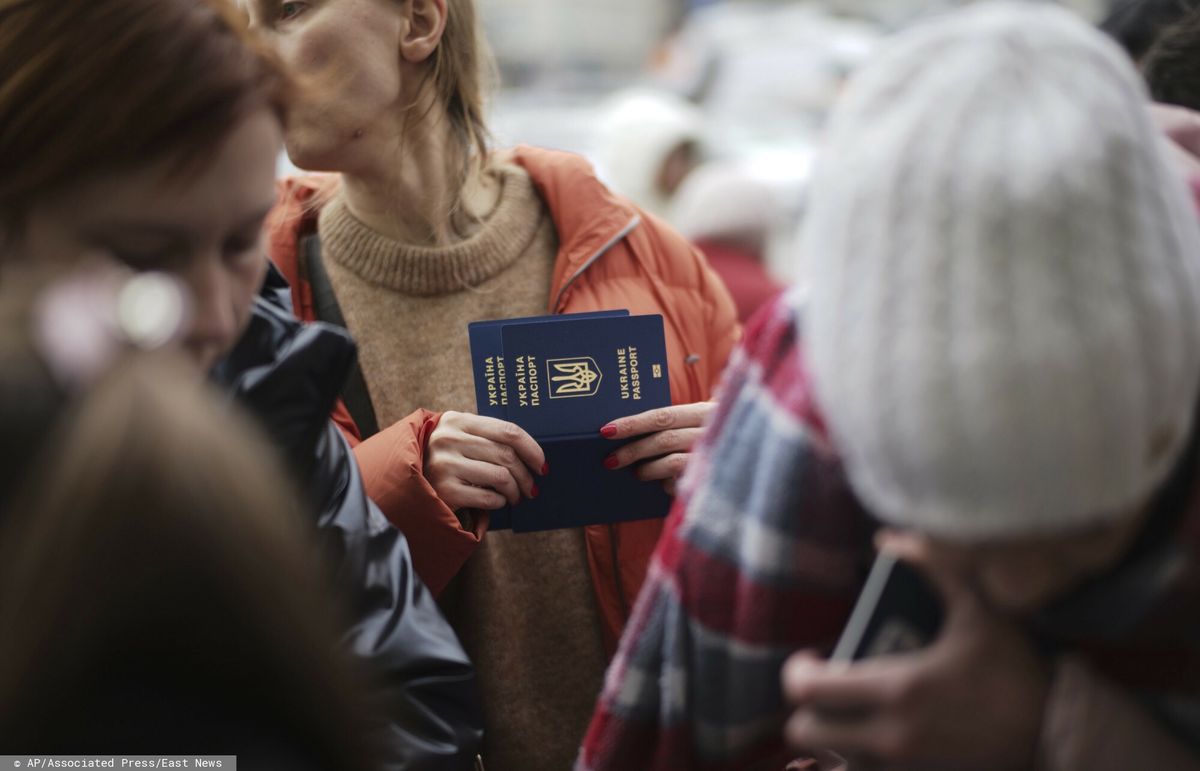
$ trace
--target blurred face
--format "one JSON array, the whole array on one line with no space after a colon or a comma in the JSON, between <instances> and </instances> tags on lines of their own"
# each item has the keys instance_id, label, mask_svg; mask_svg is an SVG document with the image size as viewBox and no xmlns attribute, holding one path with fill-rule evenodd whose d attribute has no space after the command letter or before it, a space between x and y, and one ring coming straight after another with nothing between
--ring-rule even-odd
<instances>
[{"instance_id":1,"label":"blurred face","mask_svg":"<svg viewBox=\"0 0 1200 771\"><path fill-rule=\"evenodd\" d=\"M248 0L252 25L261 30L288 67L297 75L299 87L289 118L286 144L290 159L298 166L310 170L352 172L371 165L383 152L393 152L397 146L402 109L409 98L403 87L400 42L405 23L397 0L308 0L304 2L281 2L277 0Z\"/></svg>"},{"instance_id":2,"label":"blurred face","mask_svg":"<svg viewBox=\"0 0 1200 771\"><path fill-rule=\"evenodd\" d=\"M193 319L183 344L197 364L207 370L234 346L249 322L252 305L268 269L261 228L274 200L275 161L283 138L279 121L265 108L246 117L198 172L173 175L171 159L136 169L90 179L34 205L16 246L17 258L42 265L53 260L72 261L86 254L108 254L136 270L167 271L181 280L192 293Z\"/></svg>"},{"instance_id":3,"label":"blurred face","mask_svg":"<svg viewBox=\"0 0 1200 771\"><path fill-rule=\"evenodd\" d=\"M680 144L673 149L664 160L655 181L660 193L666 196L673 196L688 174L699 164L698 151L695 143L688 141Z\"/></svg>"},{"instance_id":4,"label":"blurred face","mask_svg":"<svg viewBox=\"0 0 1200 771\"><path fill-rule=\"evenodd\" d=\"M1018 615L1031 613L1062 597L1081 583L1101 573L1119 561L1139 533L1144 520L1143 514L1136 513L1119 519L1116 523L1070 535L967 545L931 540L930 545L933 558L958 566L960 571L977 589L985 600L998 610Z\"/></svg>"}]
</instances>

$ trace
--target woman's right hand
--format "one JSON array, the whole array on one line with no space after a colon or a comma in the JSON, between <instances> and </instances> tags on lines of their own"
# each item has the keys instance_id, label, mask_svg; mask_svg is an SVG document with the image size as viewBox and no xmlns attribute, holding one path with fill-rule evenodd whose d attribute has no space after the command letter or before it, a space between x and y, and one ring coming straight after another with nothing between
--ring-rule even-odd
<instances>
[{"instance_id":1,"label":"woman's right hand","mask_svg":"<svg viewBox=\"0 0 1200 771\"><path fill-rule=\"evenodd\" d=\"M543 451L533 438L516 424L492 418L457 412L445 412L429 439L424 468L426 478L444 503L454 511L465 509L496 510L508 504L516 505L522 497L535 498L539 494L533 475L544 475L548 472Z\"/></svg>"}]
</instances>

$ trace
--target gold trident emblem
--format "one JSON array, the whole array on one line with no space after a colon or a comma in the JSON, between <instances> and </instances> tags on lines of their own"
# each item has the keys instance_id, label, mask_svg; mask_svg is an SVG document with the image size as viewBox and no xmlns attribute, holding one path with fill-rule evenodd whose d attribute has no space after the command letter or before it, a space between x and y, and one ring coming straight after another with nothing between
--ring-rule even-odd
<instances>
[{"instance_id":1,"label":"gold trident emblem","mask_svg":"<svg viewBox=\"0 0 1200 771\"><path fill-rule=\"evenodd\" d=\"M551 398L562 398L594 395L598 390L602 377L594 361L589 356L569 359L552 359L547 361L551 386Z\"/></svg>"}]
</instances>

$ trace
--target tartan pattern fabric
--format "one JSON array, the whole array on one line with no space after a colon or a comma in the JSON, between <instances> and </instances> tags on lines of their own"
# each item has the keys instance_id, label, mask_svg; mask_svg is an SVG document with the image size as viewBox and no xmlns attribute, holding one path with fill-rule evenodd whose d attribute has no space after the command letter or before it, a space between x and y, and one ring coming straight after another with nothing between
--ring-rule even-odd
<instances>
[{"instance_id":1,"label":"tartan pattern fabric","mask_svg":"<svg viewBox=\"0 0 1200 771\"><path fill-rule=\"evenodd\" d=\"M805 369L799 322L800 297L793 292L780 298L753 319L726 372L714 421L697 448L606 681L575 771L783 769L792 759L781 742L785 713L779 681L783 661L794 651L807 648L828 652L845 624L873 558L872 539L877 526L854 496L819 417ZM1169 540L1182 562L1172 582L1146 586L1139 595L1112 599L1141 608L1133 624L1097 635L1094 630L1057 639L1054 649L1079 652L1102 675L1122 687L1165 728L1200 753L1200 584L1200 451L1193 447L1159 497L1158 506L1173 519Z\"/></svg>"},{"instance_id":2,"label":"tartan pattern fabric","mask_svg":"<svg viewBox=\"0 0 1200 771\"><path fill-rule=\"evenodd\" d=\"M800 648L830 648L845 623L872 558L871 539L875 526L852 494L817 416L798 338L798 297L791 293L766 308L750 324L744 344L734 353L721 388L721 404L692 460L616 656L576 767L580 771L697 768L707 769L782 768L789 762L780 731L785 715L778 674L786 657Z\"/></svg>"}]
</instances>

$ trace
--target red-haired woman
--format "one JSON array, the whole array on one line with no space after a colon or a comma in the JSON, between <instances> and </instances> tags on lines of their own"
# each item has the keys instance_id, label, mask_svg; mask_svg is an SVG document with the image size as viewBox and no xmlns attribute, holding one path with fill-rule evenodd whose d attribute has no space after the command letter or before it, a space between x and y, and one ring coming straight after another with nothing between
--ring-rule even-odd
<instances>
[{"instance_id":1,"label":"red-haired woman","mask_svg":"<svg viewBox=\"0 0 1200 771\"><path fill-rule=\"evenodd\" d=\"M470 767L479 737L478 705L471 665L422 584L413 574L406 542L368 501L349 448L327 417L354 352L344 334L327 328L303 328L279 301L280 279L269 272L261 241L261 226L274 200L274 171L283 133L285 83L280 71L246 34L244 21L218 0L0 0L0 251L7 261L45 265L100 251L138 270L166 271L180 278L192 294L192 323L184 344L197 368L240 397L260 417L306 489L312 519L336 562L337 582L356 615L345 641L356 654L371 661L385 690L392 768Z\"/></svg>"}]
</instances>

